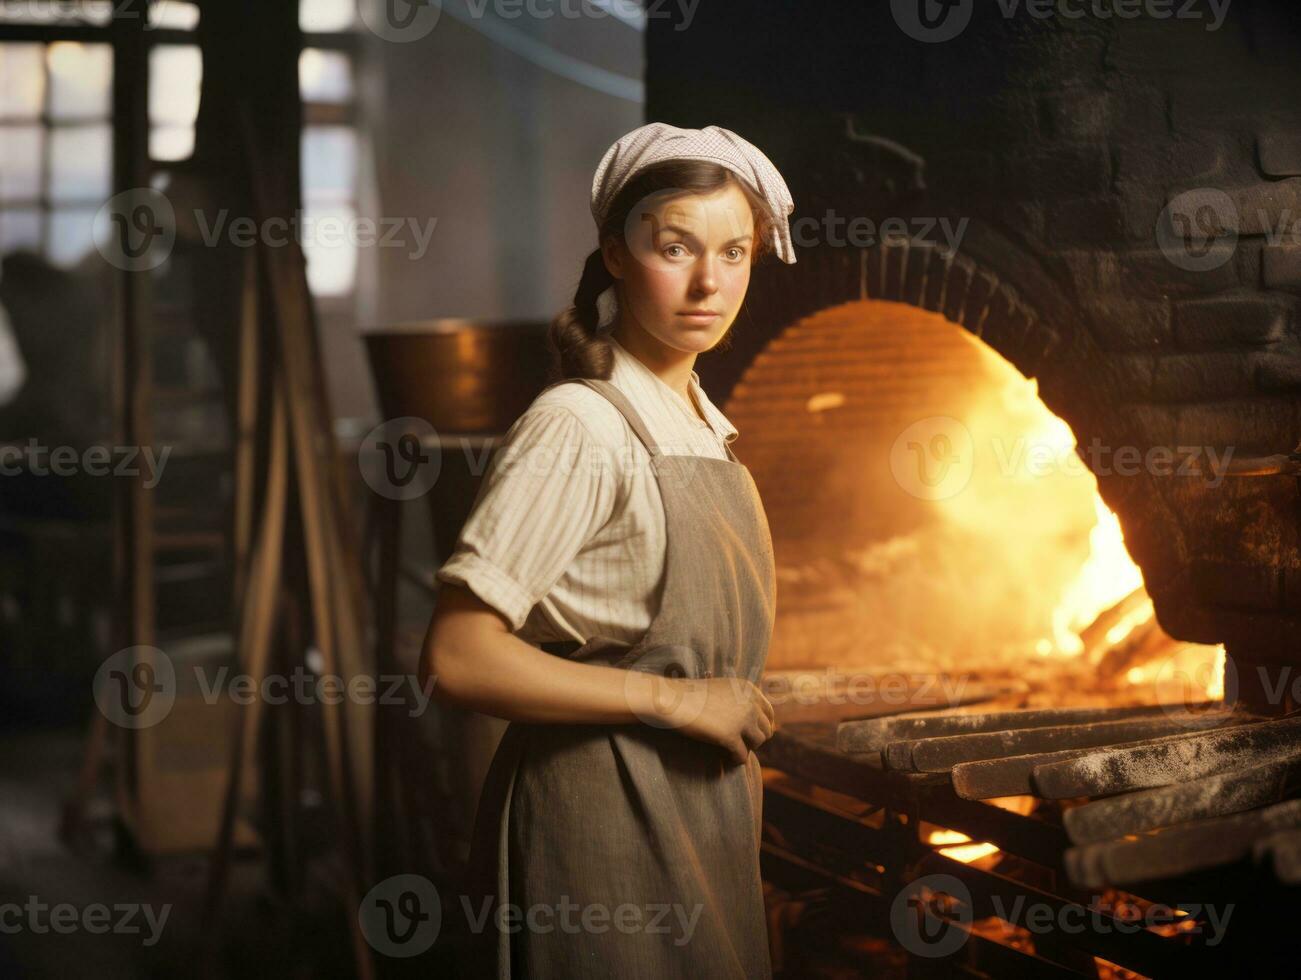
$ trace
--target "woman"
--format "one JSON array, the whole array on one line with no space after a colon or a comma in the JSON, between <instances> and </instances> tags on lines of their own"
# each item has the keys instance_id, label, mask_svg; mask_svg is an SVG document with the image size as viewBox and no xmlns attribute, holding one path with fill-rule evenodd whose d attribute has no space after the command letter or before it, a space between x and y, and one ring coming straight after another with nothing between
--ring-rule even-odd
<instances>
[{"instance_id":1,"label":"woman","mask_svg":"<svg viewBox=\"0 0 1301 980\"><path fill-rule=\"evenodd\" d=\"M437 574L443 586L421 662L440 699L511 720L489 771L476 819L469 914L482 973L503 977L770 977L759 860L762 786L754 749L773 734L774 711L757 686L767 653L775 601L771 540L753 479L728 446L737 432L701 390L693 362L724 339L742 305L754 261L769 249L793 263L787 216L794 207L780 174L759 150L719 126L690 131L655 122L625 135L606 152L593 181L592 206L600 244L587 260L572 308L553 321L551 334L565 380L539 394L499 447L456 550Z\"/></svg>"}]
</instances>

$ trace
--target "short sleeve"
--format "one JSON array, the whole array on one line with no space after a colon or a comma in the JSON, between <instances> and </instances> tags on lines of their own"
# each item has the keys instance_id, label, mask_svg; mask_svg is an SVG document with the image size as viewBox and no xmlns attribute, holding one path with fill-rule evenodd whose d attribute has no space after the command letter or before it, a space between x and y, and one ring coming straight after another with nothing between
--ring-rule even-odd
<instances>
[{"instance_id":1,"label":"short sleeve","mask_svg":"<svg viewBox=\"0 0 1301 980\"><path fill-rule=\"evenodd\" d=\"M569 407L551 406L530 409L516 421L494 452L489 469L453 553L437 572L439 582L463 585L506 617L513 633L522 628L532 607L549 592L574 558L614 513L621 481L615 452L592 436L584 422Z\"/></svg>"}]
</instances>

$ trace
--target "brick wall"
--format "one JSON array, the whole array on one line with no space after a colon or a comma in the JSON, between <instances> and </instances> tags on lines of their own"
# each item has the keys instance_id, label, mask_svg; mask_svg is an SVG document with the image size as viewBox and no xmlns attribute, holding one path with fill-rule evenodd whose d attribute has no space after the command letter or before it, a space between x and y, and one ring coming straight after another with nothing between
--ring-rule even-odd
<instances>
[{"instance_id":1,"label":"brick wall","mask_svg":"<svg viewBox=\"0 0 1301 980\"><path fill-rule=\"evenodd\" d=\"M764 149L788 178L800 217L814 219L796 265L760 268L729 349L700 361L701 378L723 399L766 344L795 320L840 303L875 297L932 309L973 331L1039 383L1045 402L1070 424L1082 446L1097 438L1109 447L1208 447L1241 459L1290 452L1301 443L1301 62L1301 21L1294 4L1235 1L1214 30L1208 4L1199 19L1031 16L1024 9L1005 18L998 3L980 3L961 34L942 43L919 40L902 27L890 3L832 5L718 1L697 6L689 23L652 19L648 31L648 117L686 126L727 125ZM1126 476L1098 473L1103 498L1117 511L1166 629L1181 639L1227 643L1244 660L1301 662L1301 491L1295 476L1198 478L1146 471ZM825 233L827 211L840 217L907 220L908 239L855 244ZM941 218L968 223L956 255L948 257L920 229ZM1191 220L1191 240L1178 232Z\"/></svg>"}]
</instances>

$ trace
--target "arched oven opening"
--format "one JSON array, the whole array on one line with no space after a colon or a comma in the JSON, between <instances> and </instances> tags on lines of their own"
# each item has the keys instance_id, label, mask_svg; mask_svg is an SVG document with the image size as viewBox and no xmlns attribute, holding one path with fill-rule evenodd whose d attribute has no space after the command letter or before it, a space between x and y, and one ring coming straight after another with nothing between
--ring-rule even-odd
<instances>
[{"instance_id":1,"label":"arched oven opening","mask_svg":"<svg viewBox=\"0 0 1301 980\"><path fill-rule=\"evenodd\" d=\"M785 327L747 366L725 407L744 437L738 444L765 501L773 537L780 599L768 670L840 688L848 715L870 702L887 675L914 691L941 683L954 697L987 700L1013 707L1155 703L1222 698L1223 646L1174 640L1159 625L1140 570L1126 549L1119 518L1105 503L1070 426L1043 403L1036 384L979 337L935 312L893 301L867 299L826 308Z\"/></svg>"}]
</instances>

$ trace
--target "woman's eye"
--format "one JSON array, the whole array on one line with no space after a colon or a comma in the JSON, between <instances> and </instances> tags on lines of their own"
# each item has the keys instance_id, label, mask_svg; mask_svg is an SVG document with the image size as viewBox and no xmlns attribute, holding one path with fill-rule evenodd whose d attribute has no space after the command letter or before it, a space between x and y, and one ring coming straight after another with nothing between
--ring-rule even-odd
<instances>
[{"instance_id":1,"label":"woman's eye","mask_svg":"<svg viewBox=\"0 0 1301 980\"><path fill-rule=\"evenodd\" d=\"M680 257L682 255L686 254L686 250L684 246L679 243L674 243L665 247L664 252L665 255L672 258ZM671 251L675 249L679 251L675 253Z\"/></svg>"},{"instance_id":2,"label":"woman's eye","mask_svg":"<svg viewBox=\"0 0 1301 980\"><path fill-rule=\"evenodd\" d=\"M744 256L745 252L743 248L735 246L728 249L728 253L735 253L734 257L734 261L738 261Z\"/></svg>"}]
</instances>

